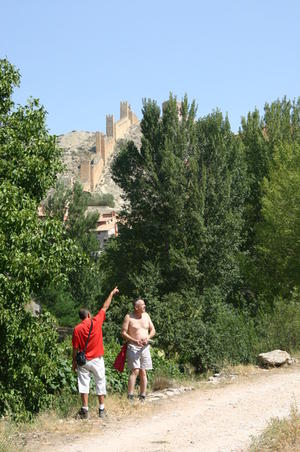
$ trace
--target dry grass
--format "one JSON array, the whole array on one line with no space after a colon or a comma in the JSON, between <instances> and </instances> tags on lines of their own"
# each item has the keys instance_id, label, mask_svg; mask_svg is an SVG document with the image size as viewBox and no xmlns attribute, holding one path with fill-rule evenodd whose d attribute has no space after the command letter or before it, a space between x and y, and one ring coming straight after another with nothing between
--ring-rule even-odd
<instances>
[{"instance_id":1,"label":"dry grass","mask_svg":"<svg viewBox=\"0 0 300 452\"><path fill-rule=\"evenodd\" d=\"M12 452L16 450L16 444L14 440L15 432L10 423L5 420L2 419L0 422L0 452Z\"/></svg>"},{"instance_id":2,"label":"dry grass","mask_svg":"<svg viewBox=\"0 0 300 452\"><path fill-rule=\"evenodd\" d=\"M152 382L151 387L152 391L157 391L172 387L174 386L174 382L167 377L168 376L160 375L155 375L155 376Z\"/></svg>"},{"instance_id":3,"label":"dry grass","mask_svg":"<svg viewBox=\"0 0 300 452\"><path fill-rule=\"evenodd\" d=\"M240 364L238 365L234 365L236 366L229 365L224 368L222 372L227 375L232 374L242 376L247 376L255 374L259 372L259 371L258 367L252 364L246 364L248 365Z\"/></svg>"},{"instance_id":4,"label":"dry grass","mask_svg":"<svg viewBox=\"0 0 300 452\"><path fill-rule=\"evenodd\" d=\"M254 439L250 447L250 452L266 452L270 451L275 452L283 452L300 451L300 416L298 411L296 405L292 405L289 417L285 419L280 419L276 418L271 420L266 430L258 438Z\"/></svg>"},{"instance_id":5,"label":"dry grass","mask_svg":"<svg viewBox=\"0 0 300 452\"><path fill-rule=\"evenodd\" d=\"M292 350L290 353L292 357L296 359L297 361L300 360L300 350Z\"/></svg>"}]
</instances>

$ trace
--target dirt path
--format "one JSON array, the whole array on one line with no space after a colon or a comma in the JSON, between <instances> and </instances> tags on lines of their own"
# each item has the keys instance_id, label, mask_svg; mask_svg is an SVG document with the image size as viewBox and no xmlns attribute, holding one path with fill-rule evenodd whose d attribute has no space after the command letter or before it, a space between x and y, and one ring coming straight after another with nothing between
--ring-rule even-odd
<instances>
[{"instance_id":1,"label":"dirt path","mask_svg":"<svg viewBox=\"0 0 300 452\"><path fill-rule=\"evenodd\" d=\"M295 404L300 408L300 366L290 368L267 371L255 376L239 379L235 382L221 387L198 390L174 397L153 407L150 412L120 420L114 419L109 420L103 425L99 423L99 433L87 436L71 444L56 445L52 448L39 448L40 451L73 452L100 452L104 451L115 452L131 452L135 450L149 452L176 451L193 451L214 452L241 451L247 449L252 435L258 435L266 426L271 417L285 417L289 414L291 405Z\"/></svg>"}]
</instances>

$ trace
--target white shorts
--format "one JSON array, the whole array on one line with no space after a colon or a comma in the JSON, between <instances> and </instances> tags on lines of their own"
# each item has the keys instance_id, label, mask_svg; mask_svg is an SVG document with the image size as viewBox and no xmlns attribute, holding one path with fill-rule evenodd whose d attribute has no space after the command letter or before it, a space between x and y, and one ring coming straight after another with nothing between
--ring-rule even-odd
<instances>
[{"instance_id":1,"label":"white shorts","mask_svg":"<svg viewBox=\"0 0 300 452\"><path fill-rule=\"evenodd\" d=\"M78 387L79 393L89 394L89 387L91 375L95 376L94 377L96 388L96 395L106 395L106 385L105 370L104 361L103 357L100 357L87 361L85 365L77 367Z\"/></svg>"},{"instance_id":2,"label":"white shorts","mask_svg":"<svg viewBox=\"0 0 300 452\"><path fill-rule=\"evenodd\" d=\"M144 346L137 346L132 344L128 344L127 349L127 365L129 369L129 370L138 369L142 369L151 370L152 368L152 361L150 351L150 345L148 344Z\"/></svg>"}]
</instances>

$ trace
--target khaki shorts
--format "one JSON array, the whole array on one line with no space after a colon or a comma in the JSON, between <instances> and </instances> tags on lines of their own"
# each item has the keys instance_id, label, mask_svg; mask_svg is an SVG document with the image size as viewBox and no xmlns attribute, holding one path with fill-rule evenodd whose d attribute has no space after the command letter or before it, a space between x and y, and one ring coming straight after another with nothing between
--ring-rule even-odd
<instances>
[{"instance_id":1,"label":"khaki shorts","mask_svg":"<svg viewBox=\"0 0 300 452\"><path fill-rule=\"evenodd\" d=\"M152 368L152 361L150 351L150 345L148 344L144 346L137 346L132 344L128 344L127 349L127 365L130 371L131 370L136 369L140 369L151 370Z\"/></svg>"},{"instance_id":2,"label":"khaki shorts","mask_svg":"<svg viewBox=\"0 0 300 452\"><path fill-rule=\"evenodd\" d=\"M96 395L106 395L106 385L105 370L104 361L103 357L100 357L87 361L85 365L77 367L78 389L80 393L84 393L88 394L89 392L90 379L93 374L95 382L96 388Z\"/></svg>"}]
</instances>

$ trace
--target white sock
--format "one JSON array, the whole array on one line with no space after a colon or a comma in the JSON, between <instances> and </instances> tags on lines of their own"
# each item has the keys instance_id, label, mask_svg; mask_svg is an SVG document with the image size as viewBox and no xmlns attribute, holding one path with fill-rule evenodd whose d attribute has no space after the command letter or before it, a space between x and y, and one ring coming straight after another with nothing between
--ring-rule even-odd
<instances>
[{"instance_id":1,"label":"white sock","mask_svg":"<svg viewBox=\"0 0 300 452\"><path fill-rule=\"evenodd\" d=\"M84 407L83 405L82 409L86 411L90 410L89 409L88 407Z\"/></svg>"},{"instance_id":2,"label":"white sock","mask_svg":"<svg viewBox=\"0 0 300 452\"><path fill-rule=\"evenodd\" d=\"M99 407L100 410L104 410L104 404L100 404Z\"/></svg>"}]
</instances>

